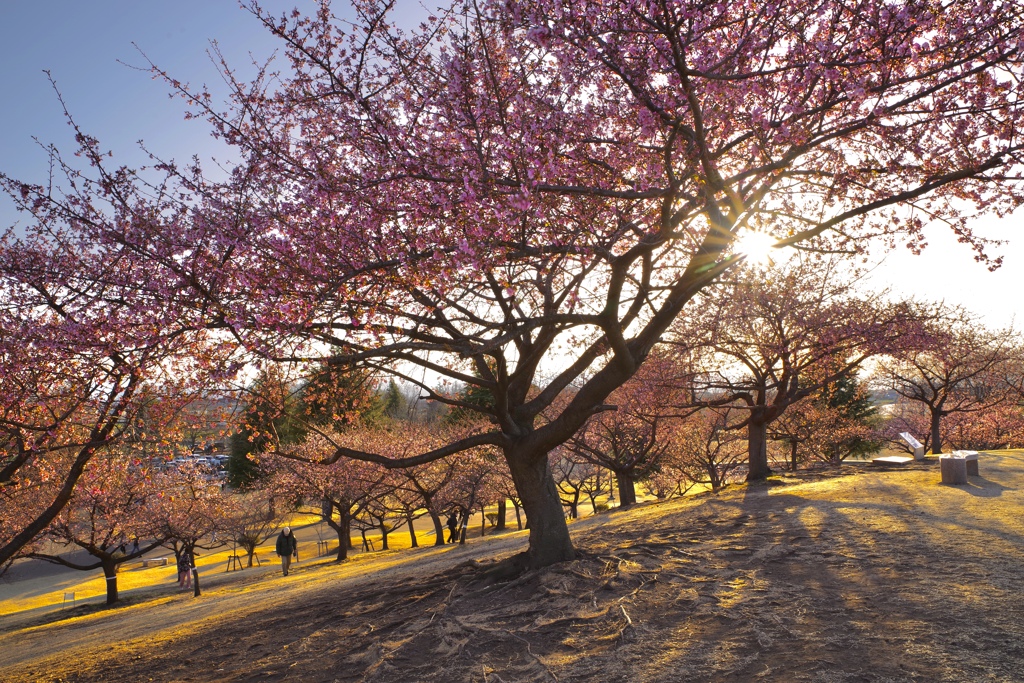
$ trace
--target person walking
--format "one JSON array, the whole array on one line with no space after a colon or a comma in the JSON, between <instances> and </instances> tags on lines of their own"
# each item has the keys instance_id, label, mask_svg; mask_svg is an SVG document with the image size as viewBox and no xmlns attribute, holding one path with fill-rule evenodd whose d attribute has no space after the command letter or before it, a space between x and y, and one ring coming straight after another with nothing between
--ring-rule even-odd
<instances>
[{"instance_id":1,"label":"person walking","mask_svg":"<svg viewBox=\"0 0 1024 683\"><path fill-rule=\"evenodd\" d=\"M284 577L288 575L290 565L293 555L296 559L298 554L297 547L297 542L289 527L285 526L278 538L276 544L276 552L281 558L282 568Z\"/></svg>"},{"instance_id":2,"label":"person walking","mask_svg":"<svg viewBox=\"0 0 1024 683\"><path fill-rule=\"evenodd\" d=\"M458 533L458 518L456 512L453 510L447 520L447 526L449 530L449 534L448 543L454 543L457 541Z\"/></svg>"}]
</instances>

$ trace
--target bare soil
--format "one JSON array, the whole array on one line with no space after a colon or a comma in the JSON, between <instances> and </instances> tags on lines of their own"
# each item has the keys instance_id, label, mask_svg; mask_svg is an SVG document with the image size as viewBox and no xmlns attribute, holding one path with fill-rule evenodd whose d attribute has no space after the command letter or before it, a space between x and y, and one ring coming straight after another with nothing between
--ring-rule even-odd
<instances>
[{"instance_id":1,"label":"bare soil","mask_svg":"<svg viewBox=\"0 0 1024 683\"><path fill-rule=\"evenodd\" d=\"M941 486L935 461L887 471L854 465L771 478L768 484L738 487L719 494L641 506L575 522L572 527L580 558L498 584L487 578L486 567L525 548L521 532L480 540L467 546L408 550L339 565L305 563L288 577L256 577L248 583L209 587L201 598L158 593L118 609L71 612L33 624L0 625L0 678L4 681L304 681L436 682L440 683L726 681L1024 681L1024 456L1020 451L981 455L981 474L964 486Z\"/></svg>"}]
</instances>

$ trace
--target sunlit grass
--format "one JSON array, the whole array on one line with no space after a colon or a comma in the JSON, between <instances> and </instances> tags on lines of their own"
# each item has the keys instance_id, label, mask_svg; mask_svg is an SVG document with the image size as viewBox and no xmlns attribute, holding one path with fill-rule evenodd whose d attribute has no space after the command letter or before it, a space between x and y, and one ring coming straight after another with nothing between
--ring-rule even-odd
<instances>
[{"instance_id":1,"label":"sunlit grass","mask_svg":"<svg viewBox=\"0 0 1024 683\"><path fill-rule=\"evenodd\" d=\"M74 593L74 602L67 600L68 606L104 602L106 598L106 581L100 569L69 574L70 578L54 583L51 590L31 591L25 597L11 597L0 601L0 616L47 608L58 609L64 607L64 593ZM131 560L122 565L117 578L119 597L126 600L133 591L164 588L172 595L178 592L178 575L173 553L167 549L150 552L148 558L167 557L168 565L143 568L141 560ZM195 558L201 586L206 579L228 574L229 558L232 553L238 553L244 569L229 572L241 579L252 574L244 550L227 545L212 551L197 551ZM319 557L316 541L303 540L299 545L300 566L313 560L334 558L337 551L337 534L324 524L319 534L328 543L329 553ZM280 570L279 559L275 553L276 533L258 547L253 560L252 569ZM349 551L350 557L379 554L382 546L380 533L375 531L366 535L374 550L368 553L363 553L361 536L355 532L352 537L354 548ZM389 549L397 551L413 547L408 529L403 528L389 534ZM288 517L285 523L297 529L320 523L320 516L308 513L297 513ZM418 544L422 547L432 546L434 542L433 528L429 521L419 520L416 526ZM479 528L470 531L480 534Z\"/></svg>"},{"instance_id":2,"label":"sunlit grass","mask_svg":"<svg viewBox=\"0 0 1024 683\"><path fill-rule=\"evenodd\" d=\"M831 523L823 508L867 529L889 533L912 533L917 524L926 523L933 529L956 533L965 512L973 521L972 528L1007 536L1020 533L1024 523L1017 506L1007 504L1018 495L1010 488L1001 497L995 474L1005 468L1019 467L1021 450L982 455L980 478L973 478L962 490L975 495L950 497L952 490L939 484L937 467L904 471L895 476L836 478L802 482L783 473L778 477L788 484L767 489L768 496L782 495L792 497L795 504L786 508L797 515L802 527L813 534ZM27 593L0 601L0 617L34 610L53 611L61 608L65 591L75 593L76 603L101 604L106 596L105 582L100 570L72 574L62 582L49 584L37 578ZM262 576L272 580L280 576L279 560L274 552L275 534L256 550L261 567L254 561L253 570L227 571L231 545L196 556L203 590L210 588L210 578L217 589L264 590L263 580L251 581ZM169 565L143 569L139 560L126 563L118 577L119 594L126 602L165 600L178 595L177 573L170 550L165 552ZM390 553L381 553L380 532L366 533L375 551L364 552L359 532L352 534L353 549L349 551L350 562L328 572L363 573L401 562L411 543L408 529L401 528L389 534ZM291 516L286 523L297 529L305 529L300 547L300 562L295 568L304 574L309 565L331 564L337 550L337 535L313 513L302 513ZM417 540L424 553L434 547L433 525L426 516L416 521ZM311 526L329 546L328 554L320 557ZM728 489L723 501L742 495L747 485L737 484ZM480 525L478 517L469 529L472 540L479 543ZM514 515L510 508L506 536L517 532ZM802 507L794 501L804 498L822 503L817 507ZM592 509L588 501L580 504L581 513L588 517ZM637 521L655 512L639 507ZM864 497L876 502L865 516ZM635 513L617 513L616 518L622 521ZM488 538L495 533L489 523L486 528Z\"/></svg>"}]
</instances>

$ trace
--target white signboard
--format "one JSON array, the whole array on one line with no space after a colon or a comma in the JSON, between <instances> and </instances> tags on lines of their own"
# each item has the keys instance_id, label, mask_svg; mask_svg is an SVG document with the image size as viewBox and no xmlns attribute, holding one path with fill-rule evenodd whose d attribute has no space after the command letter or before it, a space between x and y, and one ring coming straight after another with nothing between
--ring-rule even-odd
<instances>
[{"instance_id":1,"label":"white signboard","mask_svg":"<svg viewBox=\"0 0 1024 683\"><path fill-rule=\"evenodd\" d=\"M908 443L911 447L915 449L919 448L923 448L923 445L913 437L910 433L906 432L900 433L900 437Z\"/></svg>"}]
</instances>

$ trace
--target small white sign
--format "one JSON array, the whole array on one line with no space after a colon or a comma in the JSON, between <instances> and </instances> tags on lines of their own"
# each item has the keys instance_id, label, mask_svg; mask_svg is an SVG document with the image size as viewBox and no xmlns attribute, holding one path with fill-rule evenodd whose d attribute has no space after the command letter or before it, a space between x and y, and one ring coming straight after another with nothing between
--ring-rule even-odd
<instances>
[{"instance_id":1,"label":"small white sign","mask_svg":"<svg viewBox=\"0 0 1024 683\"><path fill-rule=\"evenodd\" d=\"M900 433L900 437L906 441L911 447L915 449L919 448L923 448L923 445L913 437L910 433L906 432Z\"/></svg>"}]
</instances>

